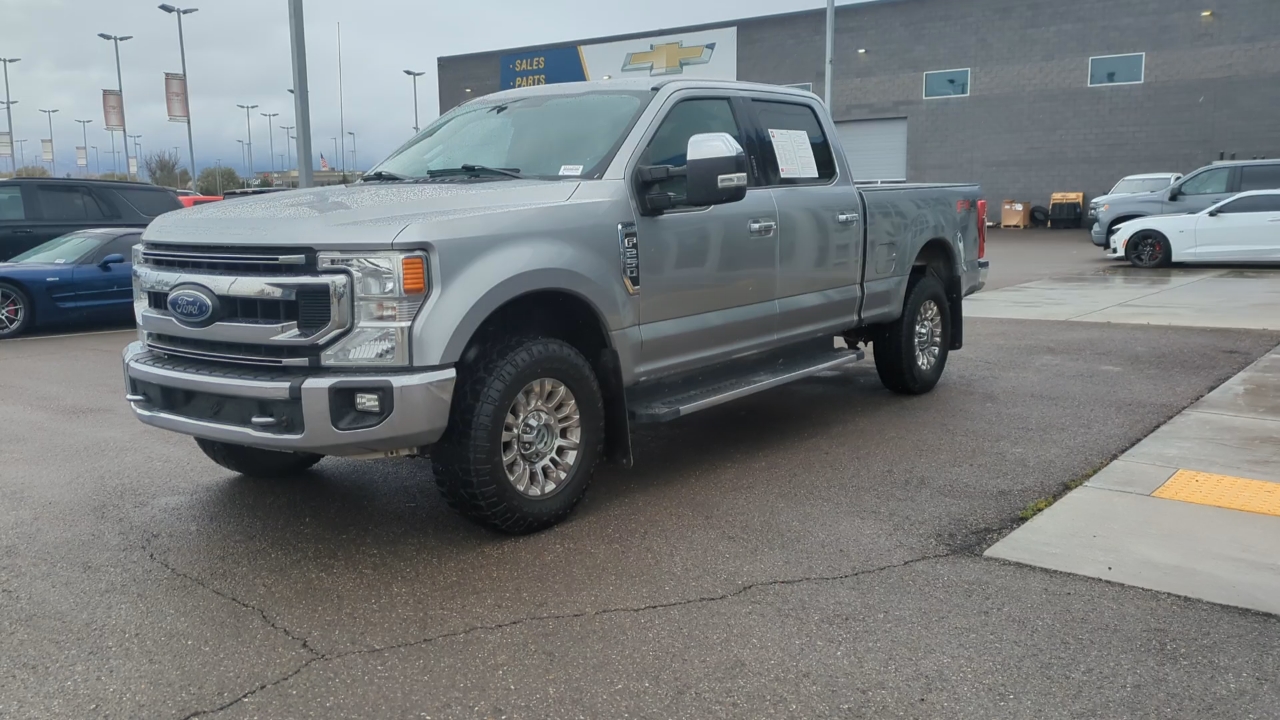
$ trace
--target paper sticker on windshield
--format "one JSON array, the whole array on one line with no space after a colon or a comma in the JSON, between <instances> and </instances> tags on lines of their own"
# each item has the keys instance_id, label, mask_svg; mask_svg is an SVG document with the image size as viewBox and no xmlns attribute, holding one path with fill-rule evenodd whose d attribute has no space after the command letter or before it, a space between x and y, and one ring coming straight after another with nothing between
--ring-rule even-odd
<instances>
[{"instance_id":1,"label":"paper sticker on windshield","mask_svg":"<svg viewBox=\"0 0 1280 720\"><path fill-rule=\"evenodd\" d=\"M576 176L582 174L584 167L583 165L562 165L559 172L559 175L564 176Z\"/></svg>"},{"instance_id":2,"label":"paper sticker on windshield","mask_svg":"<svg viewBox=\"0 0 1280 720\"><path fill-rule=\"evenodd\" d=\"M66 259L64 258L59 258L54 260L54 264L62 264L66 263Z\"/></svg>"},{"instance_id":3,"label":"paper sticker on windshield","mask_svg":"<svg viewBox=\"0 0 1280 720\"><path fill-rule=\"evenodd\" d=\"M806 131L802 130L768 129L769 134L774 147L781 178L815 178L819 177L815 156Z\"/></svg>"}]
</instances>

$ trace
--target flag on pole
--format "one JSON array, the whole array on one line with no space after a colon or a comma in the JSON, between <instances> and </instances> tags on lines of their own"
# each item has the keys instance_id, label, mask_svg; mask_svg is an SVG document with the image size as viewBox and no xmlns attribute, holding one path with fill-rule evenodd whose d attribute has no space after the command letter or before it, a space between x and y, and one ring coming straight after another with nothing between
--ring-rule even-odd
<instances>
[{"instance_id":1,"label":"flag on pole","mask_svg":"<svg viewBox=\"0 0 1280 720\"><path fill-rule=\"evenodd\" d=\"M326 171L330 170L329 165L322 153L320 155L320 168L322 171Z\"/></svg>"}]
</instances>

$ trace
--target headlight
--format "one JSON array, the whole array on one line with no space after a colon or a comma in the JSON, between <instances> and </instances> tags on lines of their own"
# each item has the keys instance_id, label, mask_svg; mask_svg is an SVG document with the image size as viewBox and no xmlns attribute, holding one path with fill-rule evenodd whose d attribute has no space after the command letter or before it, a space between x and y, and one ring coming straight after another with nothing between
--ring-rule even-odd
<instances>
[{"instance_id":1,"label":"headlight","mask_svg":"<svg viewBox=\"0 0 1280 720\"><path fill-rule=\"evenodd\" d=\"M132 283L133 289L133 300L138 339L142 342L146 343L146 333L141 328L141 319L143 311L147 308L147 299L146 294L142 292L139 280L135 272ZM143 262L143 244L137 244L131 247L131 261L134 268L140 267Z\"/></svg>"},{"instance_id":2,"label":"headlight","mask_svg":"<svg viewBox=\"0 0 1280 720\"><path fill-rule=\"evenodd\" d=\"M413 320L428 295L426 259L422 253L388 253L323 253L319 255L319 266L322 271L345 271L351 275L354 310L354 330L322 353L321 363L328 366L409 365L409 330Z\"/></svg>"},{"instance_id":3,"label":"headlight","mask_svg":"<svg viewBox=\"0 0 1280 720\"><path fill-rule=\"evenodd\" d=\"M1099 208L1099 212L1103 212L1108 210L1109 208L1109 204L1104 204Z\"/></svg>"}]
</instances>

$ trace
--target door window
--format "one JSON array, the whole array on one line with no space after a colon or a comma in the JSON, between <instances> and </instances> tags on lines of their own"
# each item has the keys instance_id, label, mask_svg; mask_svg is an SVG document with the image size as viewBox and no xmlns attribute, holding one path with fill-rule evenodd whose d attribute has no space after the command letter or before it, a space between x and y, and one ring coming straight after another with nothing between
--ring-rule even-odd
<instances>
[{"instance_id":1,"label":"door window","mask_svg":"<svg viewBox=\"0 0 1280 720\"><path fill-rule=\"evenodd\" d=\"M1228 184L1230 173L1229 168L1219 168L1209 170L1194 176L1183 183L1180 189L1181 194L1190 195L1200 195L1219 194L1228 192Z\"/></svg>"},{"instance_id":2,"label":"door window","mask_svg":"<svg viewBox=\"0 0 1280 720\"><path fill-rule=\"evenodd\" d=\"M728 99L721 98L684 100L675 105L666 116L641 156L638 164L648 166L657 165L684 166L687 162L687 146L691 136L701 133L722 132L730 134L741 145L741 136ZM685 177L676 177L663 181L652 186L652 191L684 196L686 187Z\"/></svg>"},{"instance_id":3,"label":"door window","mask_svg":"<svg viewBox=\"0 0 1280 720\"><path fill-rule=\"evenodd\" d=\"M826 184L835 178L836 171L832 148L813 109L809 105L759 100L750 100L758 122L766 135L762 150L766 170L770 175L770 184L782 185ZM780 169L778 149L786 144L791 144L782 152L789 167ZM792 137L796 142L807 144L807 148L793 146ZM812 163L809 162L808 154L812 154Z\"/></svg>"},{"instance_id":4,"label":"door window","mask_svg":"<svg viewBox=\"0 0 1280 720\"><path fill-rule=\"evenodd\" d=\"M103 219L106 215L96 199L82 188L71 186L41 185L36 187L36 194L42 213L43 219L58 221L78 221Z\"/></svg>"},{"instance_id":5,"label":"door window","mask_svg":"<svg viewBox=\"0 0 1280 720\"><path fill-rule=\"evenodd\" d=\"M115 238L107 242L92 255L91 264L99 264L107 255L120 254L125 258L126 262L130 261L133 246L140 242L140 234L132 233Z\"/></svg>"},{"instance_id":6,"label":"door window","mask_svg":"<svg viewBox=\"0 0 1280 720\"><path fill-rule=\"evenodd\" d=\"M1257 195L1240 198L1224 204L1217 209L1220 214L1261 213L1280 212L1280 193L1270 195Z\"/></svg>"},{"instance_id":7,"label":"door window","mask_svg":"<svg viewBox=\"0 0 1280 720\"><path fill-rule=\"evenodd\" d=\"M0 186L0 221L11 220L21 220L25 219L21 188L16 185Z\"/></svg>"},{"instance_id":8,"label":"door window","mask_svg":"<svg viewBox=\"0 0 1280 720\"><path fill-rule=\"evenodd\" d=\"M148 217L156 217L166 212L179 209L183 207L175 194L167 190L158 189L128 188L114 188L115 192L131 206L141 214Z\"/></svg>"},{"instance_id":9,"label":"door window","mask_svg":"<svg viewBox=\"0 0 1280 720\"><path fill-rule=\"evenodd\" d=\"M1280 163L1263 165L1245 166L1241 168L1240 191L1280 189Z\"/></svg>"}]
</instances>

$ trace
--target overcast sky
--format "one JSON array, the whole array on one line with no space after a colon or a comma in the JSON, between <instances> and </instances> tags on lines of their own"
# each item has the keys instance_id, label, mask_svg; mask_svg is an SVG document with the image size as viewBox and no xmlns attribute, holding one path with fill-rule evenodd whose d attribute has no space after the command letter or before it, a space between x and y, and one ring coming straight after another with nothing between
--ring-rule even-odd
<instances>
[{"instance_id":1,"label":"overcast sky","mask_svg":"<svg viewBox=\"0 0 1280 720\"><path fill-rule=\"evenodd\" d=\"M306 0L305 12L314 153L333 162L331 138L339 135L336 23L341 22L345 129L356 133L357 166L367 169L411 135L413 123L412 86L403 69L427 71L418 81L422 126L438 115L436 57L650 30L821 7L825 0L648 0L634 3L609 0ZM27 164L34 164L49 127L40 109L58 109L53 128L59 175L75 171L74 147L83 144L81 128L73 119L90 119L87 144L99 147L103 171L110 171L110 136L102 128L101 89L117 87L112 43L96 37L99 32L134 37L120 45L128 133L141 135L142 153L177 146L186 165L185 126L167 121L162 73L181 71L175 17L158 9L159 0L0 0L0 57L22 58L8 69L15 138L24 139ZM236 104L258 105L252 116L254 168L269 169L267 122L258 112L281 113L271 123L276 154L285 153L283 125L294 125L286 0L170 0L170 4L200 7L184 21L196 160L200 169L218 159L243 173L239 140L246 138L245 115ZM90 171L95 171L94 152L89 150Z\"/></svg>"}]
</instances>

